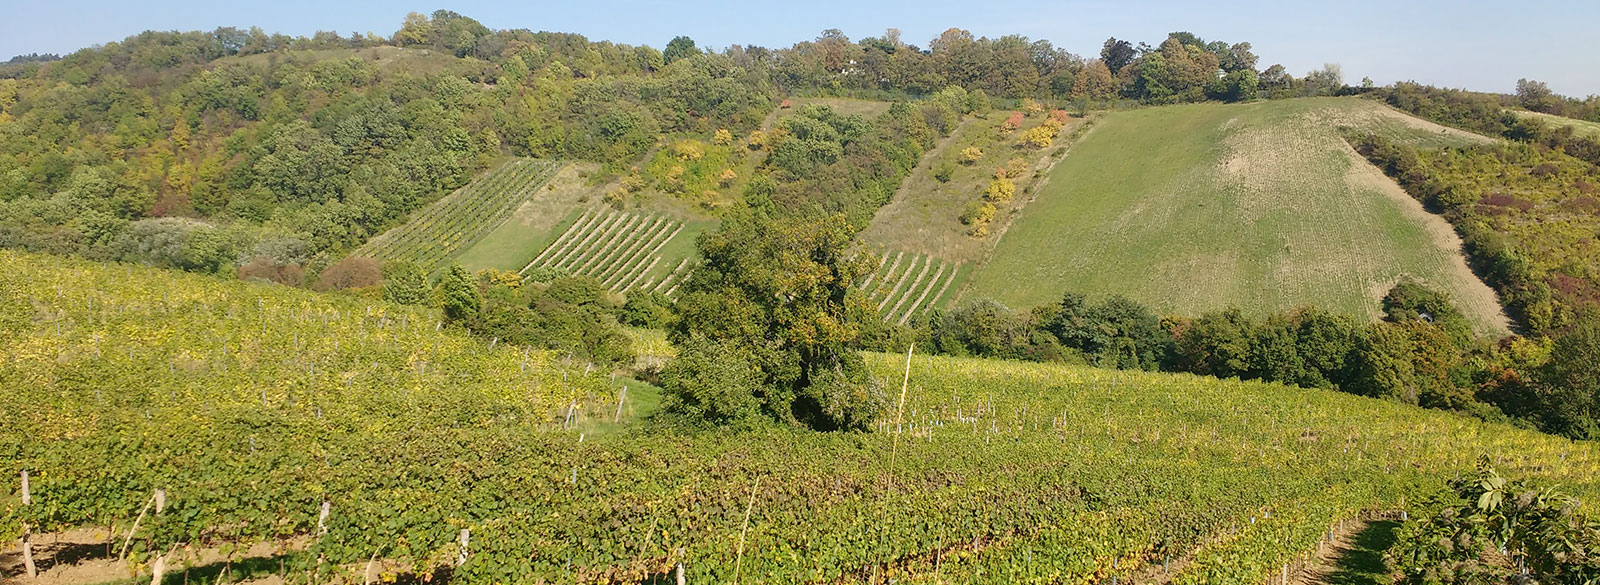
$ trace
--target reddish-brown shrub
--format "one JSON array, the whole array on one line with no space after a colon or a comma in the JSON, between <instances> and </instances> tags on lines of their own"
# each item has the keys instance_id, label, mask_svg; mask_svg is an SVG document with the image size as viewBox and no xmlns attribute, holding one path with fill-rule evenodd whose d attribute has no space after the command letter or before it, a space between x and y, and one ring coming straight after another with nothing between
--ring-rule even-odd
<instances>
[{"instance_id":1,"label":"reddish-brown shrub","mask_svg":"<svg viewBox=\"0 0 1600 585\"><path fill-rule=\"evenodd\" d=\"M315 289L322 291L371 287L381 283L381 271L379 263L375 259L360 257L350 257L329 266L321 272Z\"/></svg>"},{"instance_id":2,"label":"reddish-brown shrub","mask_svg":"<svg viewBox=\"0 0 1600 585\"><path fill-rule=\"evenodd\" d=\"M238 277L243 280L254 280L271 282L291 286L298 286L303 282L304 272L300 266L293 264L279 264L266 257L255 257L238 269Z\"/></svg>"},{"instance_id":3,"label":"reddish-brown shrub","mask_svg":"<svg viewBox=\"0 0 1600 585\"><path fill-rule=\"evenodd\" d=\"M1512 208L1525 212L1535 207L1535 203L1515 197L1511 195L1502 193L1493 193L1480 199L1481 204L1489 206Z\"/></svg>"}]
</instances>

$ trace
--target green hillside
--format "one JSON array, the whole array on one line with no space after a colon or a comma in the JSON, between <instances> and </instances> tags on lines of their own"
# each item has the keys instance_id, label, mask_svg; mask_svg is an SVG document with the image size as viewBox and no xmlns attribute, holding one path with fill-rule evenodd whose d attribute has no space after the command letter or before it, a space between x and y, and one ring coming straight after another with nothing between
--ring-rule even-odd
<instances>
[{"instance_id":1,"label":"green hillside","mask_svg":"<svg viewBox=\"0 0 1600 585\"><path fill-rule=\"evenodd\" d=\"M430 271L439 268L453 256L472 247L496 230L560 171L563 165L547 161L511 159L488 171L463 188L414 213L409 221L375 237L353 252L354 256L369 257L384 261L398 260L412 262Z\"/></svg>"},{"instance_id":2,"label":"green hillside","mask_svg":"<svg viewBox=\"0 0 1600 585\"><path fill-rule=\"evenodd\" d=\"M167 512L146 518L134 539L133 568L174 544L266 541L290 571L315 571L323 579L358 581L371 562L392 575L451 565L455 582L651 580L682 562L691 582L1078 582L1130 577L1173 558L1176 583L1258 583L1317 546L1329 527L1362 511L1409 507L1483 453L1509 473L1566 482L1580 496L1600 494L1600 449L1588 444L1342 393L1199 377L949 358L913 358L903 410L887 413L870 434L820 433L786 429L671 431L631 422L608 432L600 422L644 413L616 409L617 386L551 356L436 331L428 315L359 301L153 270L0 254L1 383L14 390L0 395L9 423L0 429L0 467L7 477L0 522L13 542L20 519L42 531L93 525L129 526L153 488L167 491ZM875 353L867 360L879 380L897 380L905 358ZM34 505L20 506L14 478L31 470ZM326 535L315 536L321 501L331 502ZM466 562L455 567L461 531L471 532ZM182 549L168 556L172 567L186 563Z\"/></svg>"},{"instance_id":3,"label":"green hillside","mask_svg":"<svg viewBox=\"0 0 1600 585\"><path fill-rule=\"evenodd\" d=\"M1537 112L1523 111L1514 111L1519 116L1534 119L1554 127L1567 126L1573 128L1575 136L1582 137L1600 139L1600 122L1595 122Z\"/></svg>"},{"instance_id":4,"label":"green hillside","mask_svg":"<svg viewBox=\"0 0 1600 585\"><path fill-rule=\"evenodd\" d=\"M1105 116L1052 171L1049 181L997 245L991 259L977 268L961 298L991 297L1018 308L1050 303L1069 290L1101 295L1120 293L1164 311L1190 315L1234 305L1257 314L1308 304L1375 319L1380 297L1399 279L1408 275L1451 294L1483 332L1506 330L1495 295L1467 269L1453 231L1355 154L1340 135L1343 126L1377 133L1408 143L1429 146L1470 144L1488 139L1420 121L1364 99L1319 98L1254 103L1185 105L1118 112Z\"/></svg>"}]
</instances>

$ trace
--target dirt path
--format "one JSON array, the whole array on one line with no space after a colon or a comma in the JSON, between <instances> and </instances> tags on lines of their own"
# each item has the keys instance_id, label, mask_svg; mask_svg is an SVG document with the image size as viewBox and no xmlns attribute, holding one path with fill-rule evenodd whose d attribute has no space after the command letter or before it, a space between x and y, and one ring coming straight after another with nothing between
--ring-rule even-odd
<instances>
[{"instance_id":1,"label":"dirt path","mask_svg":"<svg viewBox=\"0 0 1600 585\"><path fill-rule=\"evenodd\" d=\"M1331 542L1326 542L1303 568L1290 574L1290 583L1294 585L1384 585L1393 581L1383 558L1384 552L1394 544L1399 522L1382 515L1370 520L1355 520L1347 522L1332 535Z\"/></svg>"},{"instance_id":2,"label":"dirt path","mask_svg":"<svg viewBox=\"0 0 1600 585\"><path fill-rule=\"evenodd\" d=\"M150 579L150 566L117 559L116 549L121 545L119 539L102 529L75 529L64 532L34 535L32 539L38 575L34 580L26 577L21 553L15 542L0 548L0 583L24 585L86 585L129 581L147 583ZM263 542L225 556L220 548L192 548L169 555L165 582L182 582L186 576L207 584L225 575L229 582L257 585L277 585L284 582L279 574L288 555L305 548L308 543L302 539L279 543Z\"/></svg>"}]
</instances>

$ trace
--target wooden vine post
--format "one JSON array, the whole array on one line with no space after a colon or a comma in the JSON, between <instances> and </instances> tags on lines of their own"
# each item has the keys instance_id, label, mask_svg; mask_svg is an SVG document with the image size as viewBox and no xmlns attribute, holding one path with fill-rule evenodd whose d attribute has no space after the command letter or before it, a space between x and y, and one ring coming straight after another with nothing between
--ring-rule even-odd
<instances>
[{"instance_id":1,"label":"wooden vine post","mask_svg":"<svg viewBox=\"0 0 1600 585\"><path fill-rule=\"evenodd\" d=\"M30 539L30 526L24 521L20 546L27 575L31 579L37 577L37 568L33 557ZM27 506L31 504L31 497L29 475L29 471L23 470L21 474L21 489L22 505Z\"/></svg>"}]
</instances>

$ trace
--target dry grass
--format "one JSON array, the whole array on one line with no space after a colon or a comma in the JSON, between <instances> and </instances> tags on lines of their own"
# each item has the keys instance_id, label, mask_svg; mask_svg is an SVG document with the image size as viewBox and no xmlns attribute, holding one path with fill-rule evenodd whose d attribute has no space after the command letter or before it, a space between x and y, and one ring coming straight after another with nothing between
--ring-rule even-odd
<instances>
[{"instance_id":1,"label":"dry grass","mask_svg":"<svg viewBox=\"0 0 1600 585\"><path fill-rule=\"evenodd\" d=\"M1005 111L995 111L985 118L967 118L952 135L925 154L919 164L902 183L889 204L880 209L869 226L861 233L860 240L872 248L925 253L954 262L971 263L982 260L1007 228L1019 210L1028 204L1044 181L1050 168L1065 155L1069 136L1085 123L1087 119L1072 119L1051 147L1036 150L1017 147L1017 135L1043 122L1043 116L1029 118L1018 131L1003 134L999 128L1007 116ZM1028 171L1015 179L1017 195L997 212L987 237L980 238L969 235L970 228L959 220L968 204L979 199L998 168L1017 156L1027 160ZM961 150L975 146L986 154L976 164L958 164ZM951 165L955 169L948 182L940 182L934 175L941 165Z\"/></svg>"}]
</instances>

